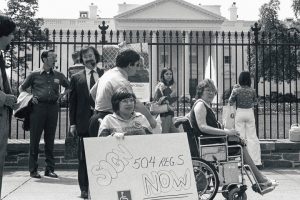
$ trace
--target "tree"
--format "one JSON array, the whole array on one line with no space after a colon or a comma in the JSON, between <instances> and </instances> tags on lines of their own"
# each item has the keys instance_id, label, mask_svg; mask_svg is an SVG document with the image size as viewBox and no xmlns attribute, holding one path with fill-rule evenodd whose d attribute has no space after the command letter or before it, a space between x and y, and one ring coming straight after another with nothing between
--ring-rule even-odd
<instances>
[{"instance_id":1,"label":"tree","mask_svg":"<svg viewBox=\"0 0 300 200\"><path fill-rule=\"evenodd\" d=\"M15 33L15 41L18 41L20 43L15 43L19 46L12 48L11 53L12 66L14 70L23 70L27 68L26 52L30 52L35 46L35 44L30 42L39 41L48 41L48 35L47 30L41 30L41 27L44 23L43 19L39 18L35 18L36 13L38 10L38 0L7 0L7 9L5 10L5 14L13 19L16 24L18 29ZM37 48L43 48L44 45L38 45ZM25 75L21 72L21 76Z\"/></svg>"},{"instance_id":2,"label":"tree","mask_svg":"<svg viewBox=\"0 0 300 200\"><path fill-rule=\"evenodd\" d=\"M292 8L296 18L298 18L298 17L300 14L300 0L293 0L292 4Z\"/></svg>"},{"instance_id":3,"label":"tree","mask_svg":"<svg viewBox=\"0 0 300 200\"><path fill-rule=\"evenodd\" d=\"M257 75L257 78L262 78L269 81L273 80L278 81L290 81L294 80L298 77L299 73L296 69L297 67L297 49L295 48L295 44L299 44L300 40L299 35L290 31L288 26L283 22L278 19L278 12L280 8L280 4L279 0L270 0L269 2L262 5L260 11L258 23L261 28L258 38L258 42L256 44L254 38L252 41L253 44L250 49L250 63L249 63L252 74Z\"/></svg>"}]
</instances>

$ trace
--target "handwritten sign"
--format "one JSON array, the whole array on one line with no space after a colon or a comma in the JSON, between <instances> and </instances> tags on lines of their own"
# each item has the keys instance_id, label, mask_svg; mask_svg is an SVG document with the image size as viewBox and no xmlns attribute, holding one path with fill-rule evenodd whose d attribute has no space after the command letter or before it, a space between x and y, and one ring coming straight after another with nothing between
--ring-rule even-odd
<instances>
[{"instance_id":1,"label":"handwritten sign","mask_svg":"<svg viewBox=\"0 0 300 200\"><path fill-rule=\"evenodd\" d=\"M131 84L133 91L137 98L140 102L149 102L150 100L150 85L149 81L148 83L138 83L132 82L129 84Z\"/></svg>"},{"instance_id":2,"label":"handwritten sign","mask_svg":"<svg viewBox=\"0 0 300 200\"><path fill-rule=\"evenodd\" d=\"M165 199L198 200L191 158L186 133L174 133L170 134L128 136L123 139L118 139L110 136L101 138L84 138L84 142L87 166L90 191L92 200L99 200L103 199L108 200L156 200Z\"/></svg>"}]
</instances>

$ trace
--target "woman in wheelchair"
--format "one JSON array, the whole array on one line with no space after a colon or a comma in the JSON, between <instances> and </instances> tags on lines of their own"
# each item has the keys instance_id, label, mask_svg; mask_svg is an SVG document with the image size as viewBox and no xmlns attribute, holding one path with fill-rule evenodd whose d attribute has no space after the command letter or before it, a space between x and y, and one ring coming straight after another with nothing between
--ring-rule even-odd
<instances>
[{"instance_id":1,"label":"woman in wheelchair","mask_svg":"<svg viewBox=\"0 0 300 200\"><path fill-rule=\"evenodd\" d=\"M190 145L192 156L200 156L197 149L196 138L200 137L200 135L205 136L227 136L229 145L238 144L242 146L243 152L244 163L249 165L252 170L255 177L263 190L268 189L271 191L277 186L277 182L269 179L260 172L254 163L249 154L243 142L239 137L239 133L235 130L226 130L222 129L221 124L217 120L210 106L217 93L217 90L212 80L208 79L205 79L199 83L196 90L196 101L193 106L189 116L193 130L193 136L189 138ZM218 142L213 139L209 143Z\"/></svg>"},{"instance_id":2,"label":"woman in wheelchair","mask_svg":"<svg viewBox=\"0 0 300 200\"><path fill-rule=\"evenodd\" d=\"M109 114L101 120L99 129L98 134L99 137L109 136L110 135L122 138L126 135L137 135L152 134L152 129L148 121L145 116L140 113L133 111L135 110L136 96L125 88L119 88L112 96L111 101L114 114Z\"/></svg>"}]
</instances>

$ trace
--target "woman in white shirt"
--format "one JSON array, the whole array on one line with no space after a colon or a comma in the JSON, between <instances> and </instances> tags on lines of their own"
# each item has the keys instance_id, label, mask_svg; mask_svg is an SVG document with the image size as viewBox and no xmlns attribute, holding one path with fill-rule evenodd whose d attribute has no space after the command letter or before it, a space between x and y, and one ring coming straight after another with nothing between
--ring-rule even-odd
<instances>
[{"instance_id":1,"label":"woman in white shirt","mask_svg":"<svg viewBox=\"0 0 300 200\"><path fill-rule=\"evenodd\" d=\"M152 134L152 129L148 121L145 116L140 113L136 112L135 111L136 96L125 88L119 88L112 96L111 100L112 104L113 114L109 114L102 120L99 128L98 135L100 137L118 134L118 136L131 135L139 135Z\"/></svg>"}]
</instances>

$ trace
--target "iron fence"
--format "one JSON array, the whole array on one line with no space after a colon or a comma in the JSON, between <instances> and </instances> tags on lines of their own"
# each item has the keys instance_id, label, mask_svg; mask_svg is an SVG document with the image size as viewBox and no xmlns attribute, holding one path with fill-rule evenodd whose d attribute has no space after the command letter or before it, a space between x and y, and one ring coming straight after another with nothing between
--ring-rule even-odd
<instances>
[{"instance_id":1,"label":"iron fence","mask_svg":"<svg viewBox=\"0 0 300 200\"><path fill-rule=\"evenodd\" d=\"M217 114L218 120L222 121L222 108L229 96L232 86L237 83L239 73L244 70L250 70L253 76L253 85L259 98L259 102L255 109L257 132L259 138L270 139L287 138L290 126L295 123L299 123L299 114L300 92L299 88L300 54L300 35L297 31L282 33L269 33L261 32L257 24L246 32L233 32L191 31L142 31L138 30L130 31L109 31L104 22L99 27L101 31L78 31L60 30L46 31L48 40L44 41L29 40L25 33L25 39L21 39L22 33L18 32L13 43L10 52L7 52L7 60L13 66L9 73L14 92L18 96L17 89L27 75L33 70L42 67L42 63L40 59L41 52L46 49L54 49L58 55L57 70L61 71L68 77L69 66L73 65L71 54L76 50L80 50L83 46L90 45L99 50L101 57L100 67L109 68L113 65L110 61L115 58L117 52L110 49L119 49L117 45L124 41L128 44L139 43L147 44L147 50L144 54L145 58L145 68L150 72L150 93L152 97L154 88L159 78L160 72L163 67L172 67L178 96L176 115L185 115L190 109L197 83L205 78L213 79L218 89L217 97L212 106ZM57 138L64 138L68 130L69 125L68 112L68 101L66 98L61 104L57 129ZM13 118L11 126L10 138L29 138L29 132L24 131L20 120Z\"/></svg>"}]
</instances>

